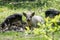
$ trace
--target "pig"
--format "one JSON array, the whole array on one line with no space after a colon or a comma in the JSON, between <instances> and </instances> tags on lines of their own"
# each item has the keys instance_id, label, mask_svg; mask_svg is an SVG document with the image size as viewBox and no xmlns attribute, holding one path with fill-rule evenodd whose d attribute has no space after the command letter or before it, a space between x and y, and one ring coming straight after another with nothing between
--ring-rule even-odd
<instances>
[{"instance_id":1,"label":"pig","mask_svg":"<svg viewBox=\"0 0 60 40\"><path fill-rule=\"evenodd\" d=\"M60 11L53 9L49 9L45 11L45 15L46 19L47 17L54 18L55 16L60 14Z\"/></svg>"},{"instance_id":2,"label":"pig","mask_svg":"<svg viewBox=\"0 0 60 40\"><path fill-rule=\"evenodd\" d=\"M44 24L45 23L43 18L40 16L35 15L35 12L31 12L25 13L23 11L23 14L26 18L27 24L29 27L29 28L33 30L33 28L38 28L37 25L38 22L42 24Z\"/></svg>"},{"instance_id":3,"label":"pig","mask_svg":"<svg viewBox=\"0 0 60 40\"><path fill-rule=\"evenodd\" d=\"M20 21L20 25L22 25L22 14L15 13L15 14L8 16L1 24L2 30L6 29L6 27L9 31L10 29L10 28L13 24L15 22Z\"/></svg>"},{"instance_id":4,"label":"pig","mask_svg":"<svg viewBox=\"0 0 60 40\"><path fill-rule=\"evenodd\" d=\"M45 11L45 18L47 18L48 17L54 19L52 18L56 18L54 17L60 14L60 11L58 10L53 9L49 9ZM59 25L60 27L60 21L56 21L56 23L52 22L52 27L57 26L55 24Z\"/></svg>"}]
</instances>

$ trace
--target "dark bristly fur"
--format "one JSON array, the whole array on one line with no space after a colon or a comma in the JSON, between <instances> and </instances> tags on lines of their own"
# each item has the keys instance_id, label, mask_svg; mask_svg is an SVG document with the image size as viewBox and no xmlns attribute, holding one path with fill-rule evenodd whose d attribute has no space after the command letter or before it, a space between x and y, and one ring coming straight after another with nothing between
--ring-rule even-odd
<instances>
[{"instance_id":1,"label":"dark bristly fur","mask_svg":"<svg viewBox=\"0 0 60 40\"><path fill-rule=\"evenodd\" d=\"M60 14L60 11L53 9L49 9L45 11L45 17L47 17L54 18L55 16Z\"/></svg>"},{"instance_id":2,"label":"dark bristly fur","mask_svg":"<svg viewBox=\"0 0 60 40\"><path fill-rule=\"evenodd\" d=\"M1 25L2 29L5 29L3 28L8 27L9 30L10 28L10 27L13 23L14 22L20 21L22 24L22 14L19 14L15 13L15 14L8 16Z\"/></svg>"}]
</instances>

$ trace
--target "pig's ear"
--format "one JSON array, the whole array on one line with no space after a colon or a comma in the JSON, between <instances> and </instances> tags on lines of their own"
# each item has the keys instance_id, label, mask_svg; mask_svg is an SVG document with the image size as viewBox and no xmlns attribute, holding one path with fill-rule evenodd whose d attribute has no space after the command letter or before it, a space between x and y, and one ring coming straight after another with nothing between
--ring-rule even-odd
<instances>
[{"instance_id":1,"label":"pig's ear","mask_svg":"<svg viewBox=\"0 0 60 40\"><path fill-rule=\"evenodd\" d=\"M33 17L35 14L35 12L33 12L32 15Z\"/></svg>"},{"instance_id":2,"label":"pig's ear","mask_svg":"<svg viewBox=\"0 0 60 40\"><path fill-rule=\"evenodd\" d=\"M26 16L26 13L23 12L23 15Z\"/></svg>"}]
</instances>

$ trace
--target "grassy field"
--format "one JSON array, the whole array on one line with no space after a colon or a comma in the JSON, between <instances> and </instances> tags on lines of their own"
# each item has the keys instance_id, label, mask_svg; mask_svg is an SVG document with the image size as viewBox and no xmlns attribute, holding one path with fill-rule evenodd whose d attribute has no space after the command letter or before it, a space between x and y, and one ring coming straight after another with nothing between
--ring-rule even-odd
<instances>
[{"instance_id":1,"label":"grassy field","mask_svg":"<svg viewBox=\"0 0 60 40\"><path fill-rule=\"evenodd\" d=\"M31 35L33 34L29 35L25 35L23 32L19 32L9 31L11 32L0 33L0 40L52 40L51 37L47 37L46 35ZM60 32L56 32L58 33L55 33L54 38L54 40L60 40ZM52 36L51 34L50 36Z\"/></svg>"},{"instance_id":2,"label":"grassy field","mask_svg":"<svg viewBox=\"0 0 60 40\"><path fill-rule=\"evenodd\" d=\"M8 16L14 14L14 13L21 13L22 14L24 12L32 11L35 12L36 15L42 16L43 18L45 18L45 11L50 8L57 9L57 10L60 10L60 1L59 0L55 0L55 1L54 0L48 1L46 0L47 1L47 4L46 5L40 5L39 3L37 7L37 4L36 5L35 4L34 5L32 5L32 2L31 5L27 3L27 5L26 4L22 4L22 6L18 5L20 7L16 9L14 9L13 5L6 4L6 5L0 5L0 25ZM0 32L0 40L53 40L52 33L48 33L49 36L46 35L44 32L44 30L43 30L41 28L38 30L37 28L37 31L35 30L37 32L38 35L35 34L29 34L29 35L24 32L9 31L9 32L5 32L5 33ZM60 40L60 31L58 31L54 33L54 40ZM25 17L23 16L22 20L23 19L23 21L25 21ZM42 30L40 31L41 34L38 34L39 30ZM42 2L41 4L44 2L43 0L41 2ZM11 9L10 7L12 7ZM52 1L53 1L53 2ZM17 5L16 6L17 6ZM35 7L36 6L36 7ZM60 27L60 26L59 26ZM42 27L43 28L43 27Z\"/></svg>"},{"instance_id":3,"label":"grassy field","mask_svg":"<svg viewBox=\"0 0 60 40\"><path fill-rule=\"evenodd\" d=\"M52 40L52 34L47 34L50 36L47 36L44 34L35 35L33 34L26 35L25 32L21 32L9 31L10 32L0 33L0 40ZM28 10L26 9L21 9L23 8L19 9L13 10L15 9L12 10L5 7L2 8L0 8L1 9L0 12L0 23L2 23L5 19L7 17L10 15L14 14L15 13L19 13L28 12ZM44 19L44 12L42 11L41 13L39 9L33 9L30 11L35 11L36 15L39 15L43 17ZM54 40L60 40L60 31L56 32L55 32L54 36ZM25 17L23 16L24 19L22 20L25 20ZM39 11L38 12L38 10L39 10Z\"/></svg>"}]
</instances>

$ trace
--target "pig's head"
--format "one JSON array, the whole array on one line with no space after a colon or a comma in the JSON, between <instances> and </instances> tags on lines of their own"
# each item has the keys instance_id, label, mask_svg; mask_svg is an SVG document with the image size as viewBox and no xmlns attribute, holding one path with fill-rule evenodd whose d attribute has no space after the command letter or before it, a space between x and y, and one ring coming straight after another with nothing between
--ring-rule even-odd
<instances>
[{"instance_id":1,"label":"pig's head","mask_svg":"<svg viewBox=\"0 0 60 40\"><path fill-rule=\"evenodd\" d=\"M30 12L26 13L23 13L23 14L26 18L27 21L31 21L32 18L35 14L35 12L32 13Z\"/></svg>"}]
</instances>

